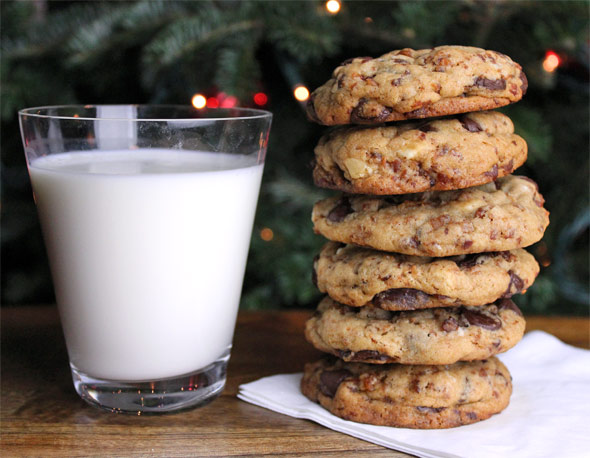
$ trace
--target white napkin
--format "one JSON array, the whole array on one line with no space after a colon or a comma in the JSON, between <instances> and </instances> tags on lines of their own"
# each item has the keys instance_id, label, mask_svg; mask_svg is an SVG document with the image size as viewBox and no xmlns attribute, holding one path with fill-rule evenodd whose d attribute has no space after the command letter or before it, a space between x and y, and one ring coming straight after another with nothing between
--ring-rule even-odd
<instances>
[{"instance_id":1,"label":"white napkin","mask_svg":"<svg viewBox=\"0 0 590 458\"><path fill-rule=\"evenodd\" d=\"M436 430L417 430L369 425L342 420L300 394L301 373L276 375L240 386L239 398L256 405L297 418L309 419L334 430L389 448L423 457L516 457L520 458L561 457L590 457L590 351L566 345L550 334L534 331L527 334L519 344L508 352L499 356L513 376L513 392L509 406L502 412L482 422L450 429Z\"/></svg>"}]
</instances>

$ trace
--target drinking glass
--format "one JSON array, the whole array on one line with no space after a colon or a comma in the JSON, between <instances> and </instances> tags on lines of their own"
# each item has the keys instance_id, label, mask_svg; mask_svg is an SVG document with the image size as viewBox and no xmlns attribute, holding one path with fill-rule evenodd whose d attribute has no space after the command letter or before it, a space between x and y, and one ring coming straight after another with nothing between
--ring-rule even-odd
<instances>
[{"instance_id":1,"label":"drinking glass","mask_svg":"<svg viewBox=\"0 0 590 458\"><path fill-rule=\"evenodd\" d=\"M180 106L138 105L40 106L18 112L26 159L47 251L76 392L88 403L111 411L139 414L169 412L205 404L223 391L269 134L272 113L253 109L198 109Z\"/></svg>"}]
</instances>

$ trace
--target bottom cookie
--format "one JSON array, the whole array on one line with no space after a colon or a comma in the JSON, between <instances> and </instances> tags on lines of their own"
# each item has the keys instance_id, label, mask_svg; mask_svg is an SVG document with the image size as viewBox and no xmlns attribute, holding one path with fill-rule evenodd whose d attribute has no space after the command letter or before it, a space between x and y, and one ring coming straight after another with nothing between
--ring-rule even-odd
<instances>
[{"instance_id":1,"label":"bottom cookie","mask_svg":"<svg viewBox=\"0 0 590 458\"><path fill-rule=\"evenodd\" d=\"M347 420L377 425L419 429L432 429L449 428L474 423L488 418L504 409L508 404L512 389L511 376L506 368L496 357L481 361L461 362L450 365L433 366L388 364L384 365L373 365L361 363L347 363L334 357L306 364L301 386L303 394L335 415Z\"/></svg>"}]
</instances>

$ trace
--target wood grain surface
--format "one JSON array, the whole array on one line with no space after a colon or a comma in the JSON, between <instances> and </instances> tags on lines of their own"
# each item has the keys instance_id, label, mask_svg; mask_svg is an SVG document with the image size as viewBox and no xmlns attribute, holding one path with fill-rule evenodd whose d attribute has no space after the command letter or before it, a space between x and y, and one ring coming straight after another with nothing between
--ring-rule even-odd
<instances>
[{"instance_id":1,"label":"wood grain surface","mask_svg":"<svg viewBox=\"0 0 590 458\"><path fill-rule=\"evenodd\" d=\"M65 347L55 307L32 307L2 308L0 453L2 457L77 457L100 456L135 457L258 456L352 456L357 457L381 455L400 457L409 455L394 451L338 433L309 421L296 419L269 411L238 400L236 394L239 385L268 375L301 371L303 364L318 357L319 353L305 342L302 331L305 320L310 316L310 311L243 312L239 315L226 389L219 398L207 406L185 412L160 416L136 416L111 414L91 407L79 399L73 388ZM574 345L590 348L590 322L587 318L527 317L529 329L543 329Z\"/></svg>"}]
</instances>

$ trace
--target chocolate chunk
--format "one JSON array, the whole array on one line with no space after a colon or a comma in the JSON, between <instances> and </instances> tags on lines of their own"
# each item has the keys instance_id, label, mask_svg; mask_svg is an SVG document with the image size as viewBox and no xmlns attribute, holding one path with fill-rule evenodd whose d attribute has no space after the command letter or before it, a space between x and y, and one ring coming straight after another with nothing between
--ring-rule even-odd
<instances>
[{"instance_id":1,"label":"chocolate chunk","mask_svg":"<svg viewBox=\"0 0 590 458\"><path fill-rule=\"evenodd\" d=\"M483 130L480 124L475 121L467 116L463 116L459 117L459 121L460 121L464 129L470 132L479 132L483 131Z\"/></svg>"},{"instance_id":2,"label":"chocolate chunk","mask_svg":"<svg viewBox=\"0 0 590 458\"><path fill-rule=\"evenodd\" d=\"M345 217L349 214L354 212L350 203L349 199L346 197L342 197L337 203L335 207L331 210L327 216L328 221L337 223L343 221Z\"/></svg>"},{"instance_id":3,"label":"chocolate chunk","mask_svg":"<svg viewBox=\"0 0 590 458\"><path fill-rule=\"evenodd\" d=\"M351 372L345 369L339 369L341 370L323 371L320 376L320 391L325 395L329 397L333 398L339 386L346 378L351 376L353 374Z\"/></svg>"},{"instance_id":4,"label":"chocolate chunk","mask_svg":"<svg viewBox=\"0 0 590 458\"><path fill-rule=\"evenodd\" d=\"M420 118L427 117L428 113L428 106L424 106L419 108L412 111L410 111L404 114L407 119L414 118Z\"/></svg>"},{"instance_id":5,"label":"chocolate chunk","mask_svg":"<svg viewBox=\"0 0 590 458\"><path fill-rule=\"evenodd\" d=\"M416 409L421 413L439 413L447 408L445 407L437 407L417 406Z\"/></svg>"},{"instance_id":6,"label":"chocolate chunk","mask_svg":"<svg viewBox=\"0 0 590 458\"><path fill-rule=\"evenodd\" d=\"M392 80L391 83L392 86L399 86L403 80L404 77L410 74L410 72L409 70L405 70L398 78ZM402 63L406 64L407 62L399 59L395 59L394 62Z\"/></svg>"},{"instance_id":7,"label":"chocolate chunk","mask_svg":"<svg viewBox=\"0 0 590 458\"><path fill-rule=\"evenodd\" d=\"M418 166L418 171L419 175L423 177L429 181L430 188L431 187L433 187L436 183L436 179L432 176L431 176L429 172L423 168L421 162Z\"/></svg>"},{"instance_id":8,"label":"chocolate chunk","mask_svg":"<svg viewBox=\"0 0 590 458\"><path fill-rule=\"evenodd\" d=\"M494 165L490 171L484 172L484 175L488 177L491 177L493 181L494 180L498 177L498 168L497 164L494 164Z\"/></svg>"},{"instance_id":9,"label":"chocolate chunk","mask_svg":"<svg viewBox=\"0 0 590 458\"><path fill-rule=\"evenodd\" d=\"M508 298L515 294L521 292L524 288L524 281L515 273L511 270L509 270L508 273L510 275L510 279L509 284L506 291L502 296L504 298ZM514 285L514 293L512 290Z\"/></svg>"},{"instance_id":10,"label":"chocolate chunk","mask_svg":"<svg viewBox=\"0 0 590 458\"><path fill-rule=\"evenodd\" d=\"M466 412L466 416L470 419L473 420L477 420L478 417L476 413L474 412Z\"/></svg>"},{"instance_id":11,"label":"chocolate chunk","mask_svg":"<svg viewBox=\"0 0 590 458\"><path fill-rule=\"evenodd\" d=\"M476 211L474 216L478 218L482 218L486 215L487 211L486 207L479 207Z\"/></svg>"},{"instance_id":12,"label":"chocolate chunk","mask_svg":"<svg viewBox=\"0 0 590 458\"><path fill-rule=\"evenodd\" d=\"M432 126L429 122L425 122L425 123L420 124L416 129L422 132L428 133L426 132L438 132L438 129Z\"/></svg>"},{"instance_id":13,"label":"chocolate chunk","mask_svg":"<svg viewBox=\"0 0 590 458\"><path fill-rule=\"evenodd\" d=\"M478 256L479 258L479 253L471 255L470 255L457 262L456 263L459 268L469 268L473 267L477 264Z\"/></svg>"},{"instance_id":14,"label":"chocolate chunk","mask_svg":"<svg viewBox=\"0 0 590 458\"><path fill-rule=\"evenodd\" d=\"M498 300L497 305L500 310L505 309L509 309L513 311L520 316L524 316L523 315L521 311L518 307L512 300L504 298L505 299Z\"/></svg>"},{"instance_id":15,"label":"chocolate chunk","mask_svg":"<svg viewBox=\"0 0 590 458\"><path fill-rule=\"evenodd\" d=\"M378 162L381 162L383 159L383 157L381 153L377 152L370 152L369 155L371 158Z\"/></svg>"},{"instance_id":16,"label":"chocolate chunk","mask_svg":"<svg viewBox=\"0 0 590 458\"><path fill-rule=\"evenodd\" d=\"M480 327L484 329L491 330L496 330L501 328L502 324L501 320L499 318L493 317L487 315L482 312L473 309L463 308L461 310L461 316L471 325Z\"/></svg>"},{"instance_id":17,"label":"chocolate chunk","mask_svg":"<svg viewBox=\"0 0 590 458\"><path fill-rule=\"evenodd\" d=\"M373 122L381 122L387 119L388 116L392 113L392 109L389 107L383 107L382 111L379 114L371 116L366 116L363 112L364 105L369 101L363 97L352 111L350 115L350 122L355 123L363 123L368 121Z\"/></svg>"},{"instance_id":18,"label":"chocolate chunk","mask_svg":"<svg viewBox=\"0 0 590 458\"><path fill-rule=\"evenodd\" d=\"M506 164L502 166L502 169L507 173L511 173L514 169L514 164L513 159L509 159L511 160Z\"/></svg>"},{"instance_id":19,"label":"chocolate chunk","mask_svg":"<svg viewBox=\"0 0 590 458\"><path fill-rule=\"evenodd\" d=\"M362 350L355 352L348 350L337 350L338 356L342 359L350 361L365 361L369 360L380 361L386 361L393 360L389 356L382 354L377 351L373 350Z\"/></svg>"},{"instance_id":20,"label":"chocolate chunk","mask_svg":"<svg viewBox=\"0 0 590 458\"><path fill-rule=\"evenodd\" d=\"M429 221L433 230L436 230L448 224L451 220L451 216L447 214L443 214Z\"/></svg>"},{"instance_id":21,"label":"chocolate chunk","mask_svg":"<svg viewBox=\"0 0 590 458\"><path fill-rule=\"evenodd\" d=\"M457 330L459 325L458 324L457 320L453 317L448 317L442 324L442 329L447 332L451 332Z\"/></svg>"},{"instance_id":22,"label":"chocolate chunk","mask_svg":"<svg viewBox=\"0 0 590 458\"><path fill-rule=\"evenodd\" d=\"M523 97L526 93L528 88L528 81L526 76L524 72L522 70L519 77L522 81L521 88L522 93Z\"/></svg>"},{"instance_id":23,"label":"chocolate chunk","mask_svg":"<svg viewBox=\"0 0 590 458\"><path fill-rule=\"evenodd\" d=\"M421 243L419 239L418 238L414 236L415 237L410 238L408 242L408 245L413 248L417 248L419 247Z\"/></svg>"},{"instance_id":24,"label":"chocolate chunk","mask_svg":"<svg viewBox=\"0 0 590 458\"><path fill-rule=\"evenodd\" d=\"M498 79L494 80L486 78L482 76L478 76L475 80L473 85L477 87L483 87L490 90L504 90L506 87L506 81L503 79Z\"/></svg>"},{"instance_id":25,"label":"chocolate chunk","mask_svg":"<svg viewBox=\"0 0 590 458\"><path fill-rule=\"evenodd\" d=\"M472 244L473 246L473 241L471 240L467 240L463 243L462 248L466 250L467 249L471 248Z\"/></svg>"},{"instance_id":26,"label":"chocolate chunk","mask_svg":"<svg viewBox=\"0 0 590 458\"><path fill-rule=\"evenodd\" d=\"M511 261L513 258L513 256L511 252L509 251L502 251L495 254L498 255L502 256L503 259L507 261Z\"/></svg>"},{"instance_id":27,"label":"chocolate chunk","mask_svg":"<svg viewBox=\"0 0 590 458\"><path fill-rule=\"evenodd\" d=\"M429 301L429 295L419 290L408 288L394 288L378 293L373 299L373 303L374 305L383 309L390 309L393 304L397 308L405 310L414 310L421 307Z\"/></svg>"}]
</instances>

